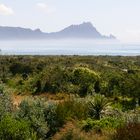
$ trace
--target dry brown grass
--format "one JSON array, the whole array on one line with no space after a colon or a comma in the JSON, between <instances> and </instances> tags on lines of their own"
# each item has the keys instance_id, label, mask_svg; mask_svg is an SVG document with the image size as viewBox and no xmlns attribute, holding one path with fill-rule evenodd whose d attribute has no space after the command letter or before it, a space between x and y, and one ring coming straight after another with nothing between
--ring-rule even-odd
<instances>
[{"instance_id":1,"label":"dry brown grass","mask_svg":"<svg viewBox=\"0 0 140 140\"><path fill-rule=\"evenodd\" d=\"M87 133L83 131L82 132L79 126L78 126L76 122L72 121L74 122L69 122L59 131L61 132L56 133L56 135L51 139L54 140L109 140L111 135L112 135L112 132L109 132L105 131L101 133L98 134L93 131Z\"/></svg>"},{"instance_id":2,"label":"dry brown grass","mask_svg":"<svg viewBox=\"0 0 140 140\"><path fill-rule=\"evenodd\" d=\"M13 95L12 97L13 103L16 107L17 106L26 98L27 98L27 96L19 95Z\"/></svg>"},{"instance_id":3,"label":"dry brown grass","mask_svg":"<svg viewBox=\"0 0 140 140\"><path fill-rule=\"evenodd\" d=\"M122 127L117 129L116 134L115 134L113 139L116 140L140 140L140 123L136 122L132 122L130 123L129 123L124 126L122 126Z\"/></svg>"},{"instance_id":4,"label":"dry brown grass","mask_svg":"<svg viewBox=\"0 0 140 140\"><path fill-rule=\"evenodd\" d=\"M69 98L69 95L65 93L59 93L55 94L49 93L42 93L44 94L36 95L37 96L38 96L46 98L49 100L54 101L61 101L65 100Z\"/></svg>"},{"instance_id":5,"label":"dry brown grass","mask_svg":"<svg viewBox=\"0 0 140 140\"><path fill-rule=\"evenodd\" d=\"M69 95L64 93L53 94L49 93L43 93L45 94L35 95L35 96L27 94L21 95L13 94L12 98L13 102L14 105L17 106L24 100L27 98L32 97L30 98L35 97L40 97L44 98L48 101L60 102L65 100L69 98Z\"/></svg>"}]
</instances>

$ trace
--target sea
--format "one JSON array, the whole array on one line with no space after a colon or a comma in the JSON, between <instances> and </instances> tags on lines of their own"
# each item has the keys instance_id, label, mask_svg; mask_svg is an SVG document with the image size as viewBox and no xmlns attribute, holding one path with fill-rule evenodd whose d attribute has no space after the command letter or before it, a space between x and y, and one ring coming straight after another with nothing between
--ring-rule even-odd
<instances>
[{"instance_id":1,"label":"sea","mask_svg":"<svg viewBox=\"0 0 140 140\"><path fill-rule=\"evenodd\" d=\"M140 54L140 44L136 43L122 43L121 41L99 40L7 40L9 41L5 40L0 41L0 55L82 55L93 55L97 56L102 55L121 56L139 56Z\"/></svg>"}]
</instances>

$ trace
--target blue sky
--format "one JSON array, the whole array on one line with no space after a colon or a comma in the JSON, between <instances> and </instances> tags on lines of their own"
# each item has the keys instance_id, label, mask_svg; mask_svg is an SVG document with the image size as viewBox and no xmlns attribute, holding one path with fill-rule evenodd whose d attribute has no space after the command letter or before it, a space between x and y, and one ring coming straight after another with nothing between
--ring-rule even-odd
<instances>
[{"instance_id":1,"label":"blue sky","mask_svg":"<svg viewBox=\"0 0 140 140\"><path fill-rule=\"evenodd\" d=\"M85 21L91 21L98 31L105 35L112 34L122 41L127 42L140 42L140 20L139 16L140 12L140 0L0 0L0 25L5 26L18 26L30 28L34 29L39 27L43 31L47 32L58 31L72 24L79 24Z\"/></svg>"}]
</instances>

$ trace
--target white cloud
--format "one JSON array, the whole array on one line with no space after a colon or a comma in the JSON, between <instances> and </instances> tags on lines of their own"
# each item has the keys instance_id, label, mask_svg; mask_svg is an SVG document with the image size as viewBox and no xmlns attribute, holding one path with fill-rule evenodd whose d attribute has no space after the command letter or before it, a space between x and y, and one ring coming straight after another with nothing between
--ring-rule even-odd
<instances>
[{"instance_id":1,"label":"white cloud","mask_svg":"<svg viewBox=\"0 0 140 140\"><path fill-rule=\"evenodd\" d=\"M12 8L5 6L7 5L1 4L0 5L0 15L10 15L14 14L14 10L13 12Z\"/></svg>"},{"instance_id":2,"label":"white cloud","mask_svg":"<svg viewBox=\"0 0 140 140\"><path fill-rule=\"evenodd\" d=\"M44 12L48 14L53 13L55 12L55 8L51 6L44 3L37 3L37 7Z\"/></svg>"}]
</instances>

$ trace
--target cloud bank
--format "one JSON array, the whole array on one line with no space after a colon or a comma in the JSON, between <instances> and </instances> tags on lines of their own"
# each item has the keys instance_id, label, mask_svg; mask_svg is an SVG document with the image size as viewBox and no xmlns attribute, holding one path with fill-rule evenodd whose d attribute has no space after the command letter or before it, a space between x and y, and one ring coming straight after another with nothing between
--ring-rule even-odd
<instances>
[{"instance_id":1,"label":"cloud bank","mask_svg":"<svg viewBox=\"0 0 140 140\"><path fill-rule=\"evenodd\" d=\"M0 15L10 15L14 14L14 13L13 9L3 4L0 4Z\"/></svg>"}]
</instances>

